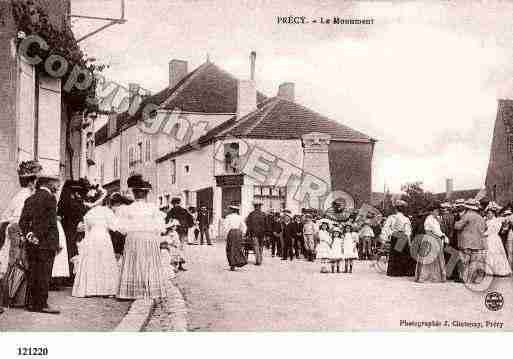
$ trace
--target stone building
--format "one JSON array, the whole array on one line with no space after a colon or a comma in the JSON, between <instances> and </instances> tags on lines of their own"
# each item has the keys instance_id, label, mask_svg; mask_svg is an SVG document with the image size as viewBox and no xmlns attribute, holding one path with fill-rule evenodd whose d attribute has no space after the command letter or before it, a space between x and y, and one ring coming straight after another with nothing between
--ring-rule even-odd
<instances>
[{"instance_id":1,"label":"stone building","mask_svg":"<svg viewBox=\"0 0 513 359\"><path fill-rule=\"evenodd\" d=\"M375 139L315 112L295 102L293 82L281 84L275 97L267 97L257 91L254 76L256 56L253 52L250 57L250 75L248 80L238 80L209 60L191 72L187 72L187 62L173 59L169 65L169 86L159 93L144 100L138 112L133 116L122 114L111 118L109 123L97 132L95 156L104 162L97 167L97 175L109 188L125 190L127 176L133 172L140 172L153 184L152 199L165 208L173 197L180 196L186 206L206 206L212 211L214 222L221 218L227 206L234 203L241 204L243 215L249 214L254 199L264 201L264 209L289 209L298 214L302 209L330 202L330 193L335 191L335 196L344 198L348 207L358 206L371 201L372 163ZM143 115L149 106L150 118L145 121Z\"/></svg>"},{"instance_id":2,"label":"stone building","mask_svg":"<svg viewBox=\"0 0 513 359\"><path fill-rule=\"evenodd\" d=\"M12 1L0 1L0 168L0 184L2 198L10 198L18 188L17 166L20 161L37 158L47 170L59 175L63 178L70 177L74 168L77 175L80 144L80 135L69 135L70 143L66 144L66 134L70 130L71 116L66 104L62 102L61 80L41 73L18 53L16 42L18 35L18 27L13 16ZM43 9L54 27L61 30L69 29L70 0L34 0L35 5ZM2 210L7 201L2 201L0 208ZM76 150L70 150L74 145Z\"/></svg>"},{"instance_id":3,"label":"stone building","mask_svg":"<svg viewBox=\"0 0 513 359\"><path fill-rule=\"evenodd\" d=\"M507 99L500 99L498 102L498 109L494 129L490 155L486 179L486 189L489 198L503 205L508 203L513 200L513 100Z\"/></svg>"}]
</instances>

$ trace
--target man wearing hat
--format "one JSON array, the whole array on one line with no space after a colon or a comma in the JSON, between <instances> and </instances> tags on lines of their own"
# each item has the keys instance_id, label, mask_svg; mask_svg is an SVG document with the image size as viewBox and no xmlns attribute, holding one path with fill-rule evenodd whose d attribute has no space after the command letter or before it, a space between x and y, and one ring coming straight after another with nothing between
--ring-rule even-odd
<instances>
[{"instance_id":1,"label":"man wearing hat","mask_svg":"<svg viewBox=\"0 0 513 359\"><path fill-rule=\"evenodd\" d=\"M266 231L267 217L261 209L263 204L259 201L253 201L254 210L250 213L246 219L247 233L252 238L253 242L253 248L255 253L256 261L256 265L261 265L263 258L263 250L265 231Z\"/></svg>"},{"instance_id":2,"label":"man wearing hat","mask_svg":"<svg viewBox=\"0 0 513 359\"><path fill-rule=\"evenodd\" d=\"M59 314L59 311L48 306L47 302L49 286L51 278L54 259L56 254L59 249L59 236L57 224L57 208L56 193L59 191L60 181L59 177L41 172L38 176L37 187L36 192L26 200L20 218L19 223L21 230L27 241L27 250L29 265L29 273L28 282L29 298L27 302L27 310L36 312L40 312L50 314Z\"/></svg>"},{"instance_id":3,"label":"man wearing hat","mask_svg":"<svg viewBox=\"0 0 513 359\"><path fill-rule=\"evenodd\" d=\"M460 219L455 222L455 229L460 231L458 238L458 247L460 251L462 259L462 264L460 267L460 274L462 279L466 282L474 282L473 275L478 274L484 274L480 272L485 270L487 242L485 233L486 229L486 224L484 218L479 214L480 208L480 204L478 200L474 199L470 199L465 202L464 206L465 210Z\"/></svg>"},{"instance_id":4,"label":"man wearing hat","mask_svg":"<svg viewBox=\"0 0 513 359\"><path fill-rule=\"evenodd\" d=\"M290 210L284 210L282 216L283 221L282 228L283 228L282 233L283 242L282 245L282 260L286 260L288 259L293 260L294 256L294 242L296 235L297 230L295 225L292 221L292 215Z\"/></svg>"},{"instance_id":5,"label":"man wearing hat","mask_svg":"<svg viewBox=\"0 0 513 359\"><path fill-rule=\"evenodd\" d=\"M22 243L22 234L18 223L26 199L34 193L37 175L43 169L37 160L20 162L18 170L19 183L21 187L19 191L11 200L2 214L0 230L0 235L2 238L0 245L0 278L2 285L0 288L0 314L2 311L2 302L10 306L24 306L26 301L27 285L26 277L21 283L13 296L9 296L9 291L7 290L10 286L9 280L7 274L14 270L20 270L19 263L26 269L28 266L28 261L26 256L26 252Z\"/></svg>"},{"instance_id":6,"label":"man wearing hat","mask_svg":"<svg viewBox=\"0 0 513 359\"><path fill-rule=\"evenodd\" d=\"M197 219L199 225L200 237L200 245L204 245L204 238L205 236L206 240L207 245L212 245L211 240L209 235L210 217L209 212L206 206L201 206L198 212Z\"/></svg>"},{"instance_id":7,"label":"man wearing hat","mask_svg":"<svg viewBox=\"0 0 513 359\"><path fill-rule=\"evenodd\" d=\"M166 217L166 223L169 223L172 219L176 219L181 223L177 230L179 235L181 243L187 243L187 239L189 228L193 227L194 223L194 218L186 209L181 206L181 199L177 197L173 197L171 202L172 206Z\"/></svg>"}]
</instances>

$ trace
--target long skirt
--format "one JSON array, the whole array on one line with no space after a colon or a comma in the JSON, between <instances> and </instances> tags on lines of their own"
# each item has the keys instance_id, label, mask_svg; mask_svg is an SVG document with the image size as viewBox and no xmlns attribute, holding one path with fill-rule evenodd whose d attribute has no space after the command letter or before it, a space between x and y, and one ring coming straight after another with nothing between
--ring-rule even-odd
<instances>
[{"instance_id":1,"label":"long skirt","mask_svg":"<svg viewBox=\"0 0 513 359\"><path fill-rule=\"evenodd\" d=\"M486 260L486 273L489 275L503 276L507 276L512 273L501 238L498 234L490 234L487 238L487 242L488 246Z\"/></svg>"},{"instance_id":2,"label":"long skirt","mask_svg":"<svg viewBox=\"0 0 513 359\"><path fill-rule=\"evenodd\" d=\"M60 221L57 221L58 232L59 236L59 245L61 249L57 254L55 258L54 263L52 270L52 278L66 278L70 276L70 272L68 255L67 246L67 242L63 228Z\"/></svg>"},{"instance_id":3,"label":"long skirt","mask_svg":"<svg viewBox=\"0 0 513 359\"><path fill-rule=\"evenodd\" d=\"M28 259L25 246L22 240L22 234L19 225L16 223L12 223L7 226L6 231L6 240L9 241L9 256L7 272L2 281L2 288L1 292L3 296L2 302L3 302L5 306L16 307L24 307L26 304L28 293Z\"/></svg>"},{"instance_id":4,"label":"long skirt","mask_svg":"<svg viewBox=\"0 0 513 359\"><path fill-rule=\"evenodd\" d=\"M442 240L430 233L427 233L421 237L417 253L417 261L415 275L415 282L422 282L429 281L432 282L446 282L446 273L443 246Z\"/></svg>"},{"instance_id":5,"label":"long skirt","mask_svg":"<svg viewBox=\"0 0 513 359\"><path fill-rule=\"evenodd\" d=\"M244 254L243 247L243 243L242 232L237 229L232 229L227 233L226 244L226 253L228 262L230 267L244 267L247 263L247 259Z\"/></svg>"},{"instance_id":6,"label":"long skirt","mask_svg":"<svg viewBox=\"0 0 513 359\"><path fill-rule=\"evenodd\" d=\"M390 251L388 263L387 274L389 276L413 276L415 272L415 261L412 257L410 253L410 248L406 234L402 232L396 232L391 235L390 246Z\"/></svg>"},{"instance_id":7,"label":"long skirt","mask_svg":"<svg viewBox=\"0 0 513 359\"><path fill-rule=\"evenodd\" d=\"M122 299L159 298L167 297L166 286L166 280L162 265L160 246L161 236L154 232L139 231L128 233L126 239L121 270L119 287L117 293L117 297Z\"/></svg>"},{"instance_id":8,"label":"long skirt","mask_svg":"<svg viewBox=\"0 0 513 359\"><path fill-rule=\"evenodd\" d=\"M95 228L94 226L91 231L87 232L80 244L79 261L72 291L72 296L76 297L99 296L115 296L119 278L119 270L112 245L111 239L107 229L103 227Z\"/></svg>"}]
</instances>

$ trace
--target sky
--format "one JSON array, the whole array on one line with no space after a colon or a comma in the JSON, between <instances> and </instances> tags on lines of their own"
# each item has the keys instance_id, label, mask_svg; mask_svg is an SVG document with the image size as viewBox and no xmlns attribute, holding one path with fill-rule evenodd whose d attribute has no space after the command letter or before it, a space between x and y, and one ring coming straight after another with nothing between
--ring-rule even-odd
<instances>
[{"instance_id":1,"label":"sky","mask_svg":"<svg viewBox=\"0 0 513 359\"><path fill-rule=\"evenodd\" d=\"M190 71L205 62L207 55L215 63L242 80L249 77L249 52L256 51L256 79L258 89L269 96L276 95L280 82L295 82L297 102L377 139L373 165L373 190L398 192L405 182L422 181L425 189L434 192L445 191L445 178L453 178L455 189L482 188L485 179L498 99L513 97L513 30L512 23L513 3L501 1L358 2L290 0L286 1L126 0L126 24L114 26L80 43L87 54L111 66L103 75L123 85L134 82L154 92L162 90L168 84L168 62L174 58L187 60ZM121 0L72 0L72 13L92 16L119 17ZM373 18L373 25L304 24L277 24L277 17L290 15L317 18ZM73 19L73 30L78 38L103 24L96 21Z\"/></svg>"}]
</instances>

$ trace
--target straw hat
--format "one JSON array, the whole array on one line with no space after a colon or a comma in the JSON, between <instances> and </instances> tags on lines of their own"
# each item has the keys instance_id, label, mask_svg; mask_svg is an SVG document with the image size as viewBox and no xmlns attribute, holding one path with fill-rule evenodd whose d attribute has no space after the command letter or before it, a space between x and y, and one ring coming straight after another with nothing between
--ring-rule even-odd
<instances>
[{"instance_id":1,"label":"straw hat","mask_svg":"<svg viewBox=\"0 0 513 359\"><path fill-rule=\"evenodd\" d=\"M493 201L491 201L486 208L485 211L490 211L497 212L501 210L503 208L495 202Z\"/></svg>"},{"instance_id":2,"label":"straw hat","mask_svg":"<svg viewBox=\"0 0 513 359\"><path fill-rule=\"evenodd\" d=\"M463 206L468 209L474 210L478 211L480 208L480 202L476 199L468 199L464 204Z\"/></svg>"}]
</instances>

